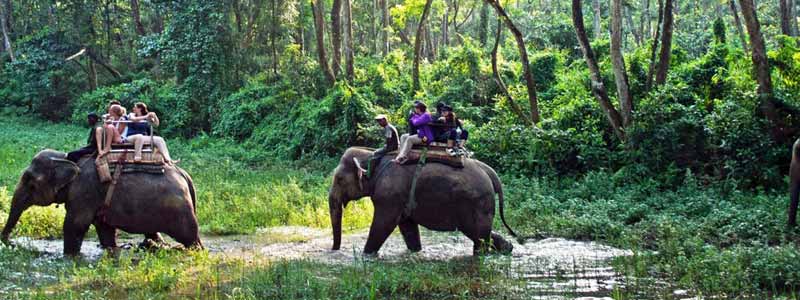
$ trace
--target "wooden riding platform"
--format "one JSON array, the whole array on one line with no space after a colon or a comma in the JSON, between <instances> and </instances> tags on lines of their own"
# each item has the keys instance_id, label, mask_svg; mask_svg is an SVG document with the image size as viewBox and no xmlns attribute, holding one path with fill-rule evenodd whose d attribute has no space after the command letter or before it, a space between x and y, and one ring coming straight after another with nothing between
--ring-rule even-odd
<instances>
[{"instance_id":1,"label":"wooden riding platform","mask_svg":"<svg viewBox=\"0 0 800 300\"><path fill-rule=\"evenodd\" d=\"M127 143L125 144L116 144L112 145L110 153L107 155L107 159L110 164L116 164L120 162L124 164L160 165L164 165L165 163L163 156L157 149L149 145L144 145L141 152L141 160L137 162L134 161L134 145Z\"/></svg>"},{"instance_id":2,"label":"wooden riding platform","mask_svg":"<svg viewBox=\"0 0 800 300\"><path fill-rule=\"evenodd\" d=\"M446 152L447 148L447 143L442 143L434 142L427 146L428 150L426 154L426 163L439 163L451 166L457 168L463 168L465 156L451 156ZM405 165L418 163L421 157L424 146L422 145L414 145L408 154L406 162L402 163ZM397 151L390 153L396 155Z\"/></svg>"}]
</instances>

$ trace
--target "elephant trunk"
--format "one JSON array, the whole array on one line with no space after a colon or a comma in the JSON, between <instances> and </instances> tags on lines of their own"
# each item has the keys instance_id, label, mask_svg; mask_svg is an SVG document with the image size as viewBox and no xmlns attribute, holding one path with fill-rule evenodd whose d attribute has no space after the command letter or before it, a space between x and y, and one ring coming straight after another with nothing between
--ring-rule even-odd
<instances>
[{"instance_id":1,"label":"elephant trunk","mask_svg":"<svg viewBox=\"0 0 800 300\"><path fill-rule=\"evenodd\" d=\"M12 204L10 210L7 220L0 236L0 240L5 244L9 244L9 238L10 234L13 230L17 223L22 213L30 206L29 202L26 197L22 195L23 193L18 189L14 196L12 200Z\"/></svg>"},{"instance_id":2,"label":"elephant trunk","mask_svg":"<svg viewBox=\"0 0 800 300\"><path fill-rule=\"evenodd\" d=\"M329 202L330 216L333 233L333 245L332 250L340 250L342 229L341 225L342 221L343 206L341 200L331 195L329 198Z\"/></svg>"}]
</instances>

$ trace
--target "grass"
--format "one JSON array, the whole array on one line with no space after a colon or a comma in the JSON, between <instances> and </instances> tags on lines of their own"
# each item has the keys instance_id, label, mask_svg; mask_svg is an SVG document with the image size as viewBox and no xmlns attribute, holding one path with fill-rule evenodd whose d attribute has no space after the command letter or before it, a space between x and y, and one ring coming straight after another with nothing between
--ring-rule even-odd
<instances>
[{"instance_id":1,"label":"grass","mask_svg":"<svg viewBox=\"0 0 800 300\"><path fill-rule=\"evenodd\" d=\"M508 279L501 272L502 268L490 267L480 259L467 258L448 262L434 261L413 261L394 263L358 259L346 264L325 265L307 260L269 261L255 257L248 260L210 255L206 252L186 252L171 250L152 252L125 252L118 258L107 257L93 263L80 261L52 260L45 264L30 263L44 260L36 253L20 249L1 249L0 254L3 268L0 272L0 278L6 285L4 299L310 299L524 299L505 290L508 286L519 286L522 282ZM26 274L13 271L24 267L29 269Z\"/></svg>"}]
</instances>

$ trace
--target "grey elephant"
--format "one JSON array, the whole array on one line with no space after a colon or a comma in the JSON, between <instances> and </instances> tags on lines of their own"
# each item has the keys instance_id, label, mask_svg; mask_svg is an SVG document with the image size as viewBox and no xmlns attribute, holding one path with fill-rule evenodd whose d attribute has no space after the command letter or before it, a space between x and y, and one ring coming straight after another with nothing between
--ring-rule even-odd
<instances>
[{"instance_id":1,"label":"grey elephant","mask_svg":"<svg viewBox=\"0 0 800 300\"><path fill-rule=\"evenodd\" d=\"M339 250L341 245L342 213L348 202L370 196L374 206L374 214L364 251L368 255L375 255L388 237L398 226L408 249L413 252L421 250L419 224L434 231L460 231L473 241L474 254L485 253L487 249L494 249L501 252L510 253L513 246L499 235L491 231L495 212L495 194L498 194L501 220L512 236L517 236L506 223L503 211L504 200L502 184L494 170L484 163L474 159L465 159L463 168L455 168L446 164L429 163L425 166L418 179L415 193L417 206L408 214L404 212L409 202L410 189L416 165L399 165L389 161L393 155L385 156L369 178L361 175L357 161L366 160L372 153L373 149L353 147L346 150L334 172L333 182L329 192L329 205L333 234L333 250Z\"/></svg>"},{"instance_id":2,"label":"grey elephant","mask_svg":"<svg viewBox=\"0 0 800 300\"><path fill-rule=\"evenodd\" d=\"M164 174L128 173L122 175L116 186L110 207L104 207L105 195L109 185L100 183L95 166L95 160L91 157L82 158L77 164L65 159L66 153L50 150L43 150L37 154L21 176L14 193L8 218L0 236L0 240L8 244L10 234L24 211L33 205L46 206L56 203L65 204L66 214L63 226L64 254L70 256L79 254L84 237L90 225L94 225L101 245L105 248L117 248L116 241L117 228L130 233L140 233L155 239L160 239L158 232L167 234L186 247L202 248L195 211L196 197L193 182L188 173L175 166L165 166Z\"/></svg>"}]
</instances>

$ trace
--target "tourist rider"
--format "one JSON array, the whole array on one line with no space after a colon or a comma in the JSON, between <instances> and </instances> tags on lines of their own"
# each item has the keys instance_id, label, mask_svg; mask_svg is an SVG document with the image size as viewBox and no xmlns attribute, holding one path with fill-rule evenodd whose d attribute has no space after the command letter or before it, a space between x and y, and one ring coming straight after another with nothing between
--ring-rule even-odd
<instances>
[{"instance_id":1,"label":"tourist rider","mask_svg":"<svg viewBox=\"0 0 800 300\"><path fill-rule=\"evenodd\" d=\"M134 162L138 162L142 160L141 150L144 144L152 144L160 151L165 161L169 166L176 162L171 159L168 148L164 139L159 136L151 136L151 123L157 127L160 122L158 117L155 112L150 112L145 103L139 102L133 106L133 114L127 118L131 121L128 125L128 134L127 139L129 143L134 143Z\"/></svg>"},{"instance_id":2,"label":"tourist rider","mask_svg":"<svg viewBox=\"0 0 800 300\"><path fill-rule=\"evenodd\" d=\"M468 138L468 131L463 128L463 122L459 119L457 117L450 106L445 106L443 109L443 116L440 120L449 127L447 142L448 146L447 153L452 156L462 154L467 150L463 149Z\"/></svg>"},{"instance_id":3,"label":"tourist rider","mask_svg":"<svg viewBox=\"0 0 800 300\"><path fill-rule=\"evenodd\" d=\"M426 105L422 102L415 103L414 114L411 118L410 123L418 129L415 135L404 134L400 140L401 145L400 152L393 162L402 164L407 160L407 156L413 145L418 144L424 144L426 145L433 141L433 135L429 125L432 120L431 116L427 111Z\"/></svg>"}]
</instances>

